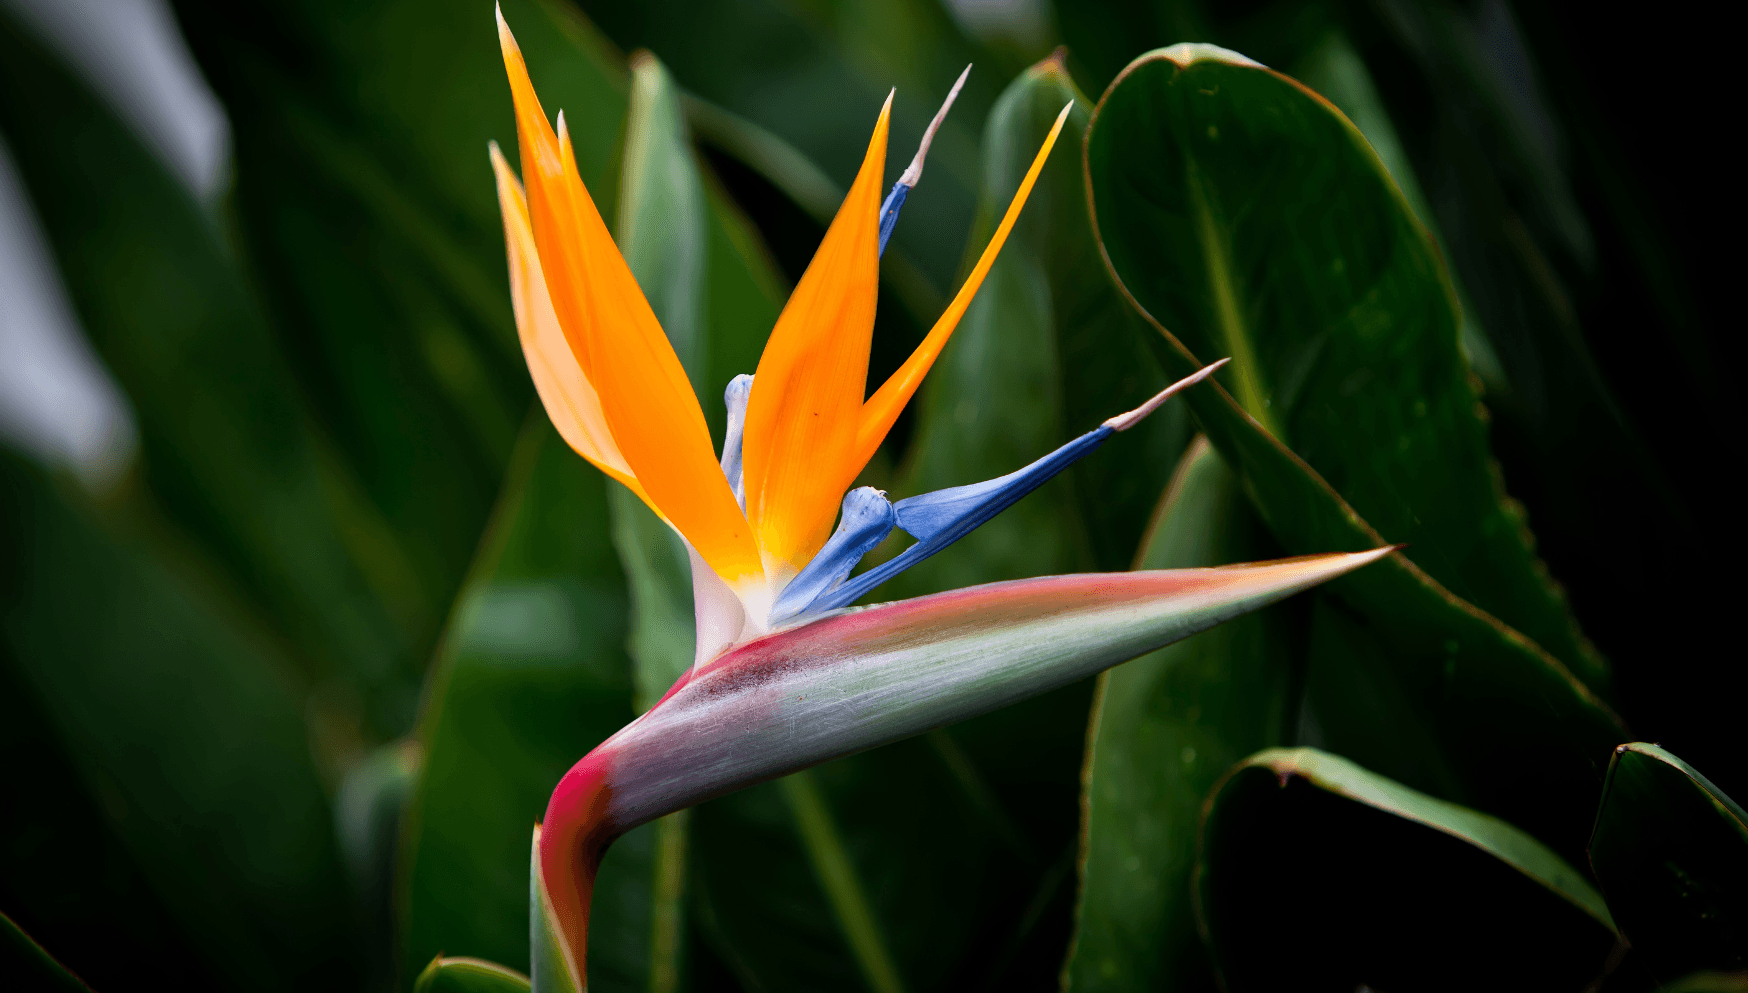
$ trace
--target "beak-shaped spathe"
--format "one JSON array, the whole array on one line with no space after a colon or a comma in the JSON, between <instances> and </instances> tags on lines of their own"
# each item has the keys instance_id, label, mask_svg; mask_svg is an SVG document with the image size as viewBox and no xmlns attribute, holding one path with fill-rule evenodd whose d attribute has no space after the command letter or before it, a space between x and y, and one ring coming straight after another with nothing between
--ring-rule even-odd
<instances>
[{"instance_id":1,"label":"beak-shaped spathe","mask_svg":"<svg viewBox=\"0 0 1748 993\"><path fill-rule=\"evenodd\" d=\"M749 785L983 713L1071 682L1374 562L1392 548L1214 568L1059 576L993 584L845 612L752 641L687 674L653 708L585 756L562 778L547 807L538 858L535 934L562 934L577 975L583 970L590 891L599 854L614 837L660 816Z\"/></svg>"}]
</instances>

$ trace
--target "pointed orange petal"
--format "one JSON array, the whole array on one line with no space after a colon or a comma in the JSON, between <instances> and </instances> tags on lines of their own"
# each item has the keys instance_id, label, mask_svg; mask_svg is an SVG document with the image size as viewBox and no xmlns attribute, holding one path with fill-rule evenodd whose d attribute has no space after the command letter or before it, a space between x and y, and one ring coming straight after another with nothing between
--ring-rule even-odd
<instances>
[{"instance_id":1,"label":"pointed orange petal","mask_svg":"<svg viewBox=\"0 0 1748 993\"><path fill-rule=\"evenodd\" d=\"M873 454L949 339L987 274L1016 221L1072 108L1071 104L1063 109L1024 178L998 227L966 281L924 340L900 368L869 398L862 411L855 452L863 465Z\"/></svg>"},{"instance_id":2,"label":"pointed orange petal","mask_svg":"<svg viewBox=\"0 0 1748 993\"><path fill-rule=\"evenodd\" d=\"M585 377L559 325L540 267L522 187L494 142L489 147L504 222L513 310L520 341L536 390L556 430L575 451L649 502L609 431L597 393Z\"/></svg>"},{"instance_id":3,"label":"pointed orange petal","mask_svg":"<svg viewBox=\"0 0 1748 993\"><path fill-rule=\"evenodd\" d=\"M754 525L767 569L799 570L828 539L843 494L867 459L855 461L854 450L864 396L879 277L878 217L891 103L890 95L880 114L859 173L819 247L777 321L757 368L747 411L743 444L747 517Z\"/></svg>"},{"instance_id":4,"label":"pointed orange petal","mask_svg":"<svg viewBox=\"0 0 1748 993\"><path fill-rule=\"evenodd\" d=\"M707 426L686 374L580 179L561 113L556 135L545 119L515 41L499 14L500 40L514 100L534 239L555 315L586 380L594 387L614 441L649 502L683 534L714 571L733 586L763 579L751 530L717 462Z\"/></svg>"}]
</instances>

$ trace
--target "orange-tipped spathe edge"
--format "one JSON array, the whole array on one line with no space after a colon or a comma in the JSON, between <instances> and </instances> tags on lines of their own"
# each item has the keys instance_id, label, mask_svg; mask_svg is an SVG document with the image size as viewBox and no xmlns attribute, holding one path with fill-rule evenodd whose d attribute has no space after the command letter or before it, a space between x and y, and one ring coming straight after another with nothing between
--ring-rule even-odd
<instances>
[{"instance_id":1,"label":"orange-tipped spathe edge","mask_svg":"<svg viewBox=\"0 0 1748 993\"><path fill-rule=\"evenodd\" d=\"M949 339L987 274L1016 221L1073 107L1071 103L1064 107L1026 174L997 229L965 282L924 340L907 360L864 405L856 443L857 465L865 464L875 451Z\"/></svg>"},{"instance_id":2,"label":"orange-tipped spathe edge","mask_svg":"<svg viewBox=\"0 0 1748 993\"><path fill-rule=\"evenodd\" d=\"M548 124L516 43L500 13L498 17L500 41L514 100L528 204L539 257L555 313L587 380L597 392L609 430L648 502L688 539L704 560L731 586L762 585L763 572L751 531L718 465L706 424L685 372L581 181L561 114L558 133Z\"/></svg>"},{"instance_id":3,"label":"orange-tipped spathe edge","mask_svg":"<svg viewBox=\"0 0 1748 993\"><path fill-rule=\"evenodd\" d=\"M879 279L878 218L892 102L890 94L881 110L857 177L774 327L757 368L747 413L744 446L747 517L754 524L767 569L792 572L804 566L829 536L843 494L865 461L854 457L864 398Z\"/></svg>"}]
</instances>

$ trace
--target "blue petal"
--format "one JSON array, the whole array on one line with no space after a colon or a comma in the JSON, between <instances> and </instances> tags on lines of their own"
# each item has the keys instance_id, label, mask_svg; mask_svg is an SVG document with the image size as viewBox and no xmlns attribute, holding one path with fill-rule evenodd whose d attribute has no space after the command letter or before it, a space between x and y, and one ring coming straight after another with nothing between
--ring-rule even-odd
<instances>
[{"instance_id":1,"label":"blue petal","mask_svg":"<svg viewBox=\"0 0 1748 993\"><path fill-rule=\"evenodd\" d=\"M881 207L879 217L879 253L883 255L903 205L912 187L901 180L894 185Z\"/></svg>"},{"instance_id":2,"label":"blue petal","mask_svg":"<svg viewBox=\"0 0 1748 993\"><path fill-rule=\"evenodd\" d=\"M743 436L746 411L754 376L741 373L732 380L726 389L724 398L727 411L726 428L721 465L724 473L743 512L745 508L743 472Z\"/></svg>"},{"instance_id":3,"label":"blue petal","mask_svg":"<svg viewBox=\"0 0 1748 993\"><path fill-rule=\"evenodd\" d=\"M1019 471L981 483L945 489L899 501L893 508L897 526L917 539L916 543L894 558L840 585L821 587L821 592L799 612L816 613L849 605L897 574L935 554L1008 507L1082 457L1092 452L1117 431L1103 424ZM842 570L846 575L853 562Z\"/></svg>"},{"instance_id":4,"label":"blue petal","mask_svg":"<svg viewBox=\"0 0 1748 993\"><path fill-rule=\"evenodd\" d=\"M819 598L841 584L861 558L892 531L897 520L894 507L882 492L871 487L860 487L849 492L843 500L840 524L832 537L797 576L784 589L773 606L769 619L772 624L781 623L806 611Z\"/></svg>"}]
</instances>

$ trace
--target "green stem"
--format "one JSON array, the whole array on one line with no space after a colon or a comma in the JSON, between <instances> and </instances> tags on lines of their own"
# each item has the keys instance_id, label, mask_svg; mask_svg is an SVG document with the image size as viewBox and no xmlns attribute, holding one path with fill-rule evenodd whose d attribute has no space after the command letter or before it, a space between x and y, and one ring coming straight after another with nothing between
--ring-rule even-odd
<instances>
[{"instance_id":1,"label":"green stem","mask_svg":"<svg viewBox=\"0 0 1748 993\"><path fill-rule=\"evenodd\" d=\"M667 816L657 822L652 900L649 984L649 993L675 993L679 988L685 869L690 812L688 808Z\"/></svg>"},{"instance_id":2,"label":"green stem","mask_svg":"<svg viewBox=\"0 0 1748 993\"><path fill-rule=\"evenodd\" d=\"M903 986L892 958L887 950L864 891L817 784L810 771L805 770L783 778L780 782L794 814L804 845L845 936L870 988L877 993L903 993Z\"/></svg>"}]
</instances>

